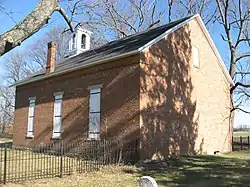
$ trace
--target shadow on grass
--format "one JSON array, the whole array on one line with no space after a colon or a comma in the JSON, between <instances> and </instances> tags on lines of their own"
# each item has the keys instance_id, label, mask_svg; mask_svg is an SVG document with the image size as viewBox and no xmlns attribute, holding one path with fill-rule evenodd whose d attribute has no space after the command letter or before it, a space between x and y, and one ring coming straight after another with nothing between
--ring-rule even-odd
<instances>
[{"instance_id":1,"label":"shadow on grass","mask_svg":"<svg viewBox=\"0 0 250 187\"><path fill-rule=\"evenodd\" d=\"M193 157L181 157L171 158L165 161L153 161L146 163L140 165L141 169L137 172L139 176L147 175L155 178L159 186L186 186L204 187L221 186L249 186L250 182L250 160L218 156L197 156Z\"/></svg>"}]
</instances>

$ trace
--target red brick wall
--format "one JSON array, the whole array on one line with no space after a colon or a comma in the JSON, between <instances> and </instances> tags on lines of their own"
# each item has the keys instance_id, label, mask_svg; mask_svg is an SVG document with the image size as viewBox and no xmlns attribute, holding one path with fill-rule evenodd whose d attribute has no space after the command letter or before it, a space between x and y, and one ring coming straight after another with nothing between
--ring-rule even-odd
<instances>
[{"instance_id":1,"label":"red brick wall","mask_svg":"<svg viewBox=\"0 0 250 187\"><path fill-rule=\"evenodd\" d=\"M62 120L62 139L69 141L78 141L82 139L86 139L88 135L89 98L89 91L87 88L92 85L103 84L101 95L101 137L106 137L110 139L130 139L139 135L139 55L135 55L129 57L97 66L81 70L45 80L17 87L16 90L16 103L14 133L14 146L22 146L36 144L42 144L51 142L53 126L53 113L54 93L63 91ZM29 102L28 98L36 96L36 101L34 123L34 139L26 139L27 126L28 106Z\"/></svg>"},{"instance_id":2,"label":"red brick wall","mask_svg":"<svg viewBox=\"0 0 250 187\"><path fill-rule=\"evenodd\" d=\"M23 86L17 87L14 135L14 145L19 146L34 144L49 143L52 137L54 92L64 91L62 117L62 139L69 141L77 141L87 138L88 128L89 96L88 86L103 84L101 100L101 137L113 139L133 139L140 136L141 158L148 158L159 157L177 154L196 153L213 153L213 151L227 152L231 150L231 140L232 132L227 119L229 115L230 102L229 95L229 84L226 80L218 64L217 59L199 26L195 20L176 31L148 49L143 53L93 67L81 70ZM35 118L34 125L34 139L25 139L27 128L28 97L36 96ZM200 52L200 68L195 70L192 64L192 46L198 47Z\"/></svg>"},{"instance_id":3,"label":"red brick wall","mask_svg":"<svg viewBox=\"0 0 250 187\"><path fill-rule=\"evenodd\" d=\"M202 31L195 21L192 22L177 30L149 48L141 54L141 65L140 80L141 84L140 95L140 102L141 154L142 158L161 158L171 155L193 153L204 153L213 154L214 151L227 152L231 150L231 142L230 138L232 134L229 125L228 119L230 110L229 85L218 64L217 59ZM192 55L192 46L199 47L200 69L193 68Z\"/></svg>"}]
</instances>

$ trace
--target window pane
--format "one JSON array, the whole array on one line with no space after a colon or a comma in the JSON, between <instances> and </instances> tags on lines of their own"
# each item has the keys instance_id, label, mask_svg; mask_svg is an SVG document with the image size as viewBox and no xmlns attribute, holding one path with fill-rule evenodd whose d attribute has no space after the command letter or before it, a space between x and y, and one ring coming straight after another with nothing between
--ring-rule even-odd
<instances>
[{"instance_id":1,"label":"window pane","mask_svg":"<svg viewBox=\"0 0 250 187\"><path fill-rule=\"evenodd\" d=\"M28 133L31 132L32 132L33 135L33 126L34 118L33 117L29 117L28 120Z\"/></svg>"},{"instance_id":2,"label":"window pane","mask_svg":"<svg viewBox=\"0 0 250 187\"><path fill-rule=\"evenodd\" d=\"M33 131L34 121L34 117L35 103L35 99L33 99L29 98L29 104L28 113L28 117L27 132L27 136L33 136L33 133L34 129Z\"/></svg>"},{"instance_id":3,"label":"window pane","mask_svg":"<svg viewBox=\"0 0 250 187\"><path fill-rule=\"evenodd\" d=\"M75 49L76 36L77 35L73 34L72 43L72 48L71 46L72 50Z\"/></svg>"},{"instance_id":4,"label":"window pane","mask_svg":"<svg viewBox=\"0 0 250 187\"><path fill-rule=\"evenodd\" d=\"M29 107L29 112L28 117L30 117L34 116L34 111L35 103L31 103Z\"/></svg>"},{"instance_id":5,"label":"window pane","mask_svg":"<svg viewBox=\"0 0 250 187\"><path fill-rule=\"evenodd\" d=\"M55 95L55 100L58 100L63 98L63 95L61 94L59 95Z\"/></svg>"},{"instance_id":6,"label":"window pane","mask_svg":"<svg viewBox=\"0 0 250 187\"><path fill-rule=\"evenodd\" d=\"M89 138L94 139L98 139L100 137L100 133L98 132L99 133L95 133L89 132Z\"/></svg>"},{"instance_id":7,"label":"window pane","mask_svg":"<svg viewBox=\"0 0 250 187\"><path fill-rule=\"evenodd\" d=\"M30 136L33 136L33 132L29 132L28 130L27 134L28 138Z\"/></svg>"},{"instance_id":8,"label":"window pane","mask_svg":"<svg viewBox=\"0 0 250 187\"><path fill-rule=\"evenodd\" d=\"M61 117L54 117L54 127L53 132L61 132Z\"/></svg>"},{"instance_id":9,"label":"window pane","mask_svg":"<svg viewBox=\"0 0 250 187\"><path fill-rule=\"evenodd\" d=\"M61 94L59 95L55 95L54 110L53 128L53 138L60 137L61 135L61 131L62 115L62 99L63 95Z\"/></svg>"},{"instance_id":10,"label":"window pane","mask_svg":"<svg viewBox=\"0 0 250 187\"><path fill-rule=\"evenodd\" d=\"M89 120L89 132L100 132L100 113L92 113L91 115L90 113Z\"/></svg>"},{"instance_id":11,"label":"window pane","mask_svg":"<svg viewBox=\"0 0 250 187\"><path fill-rule=\"evenodd\" d=\"M90 112L89 117L89 138L91 138L98 139L100 135L100 110L101 88L94 88L90 90L90 95L89 108Z\"/></svg>"},{"instance_id":12,"label":"window pane","mask_svg":"<svg viewBox=\"0 0 250 187\"><path fill-rule=\"evenodd\" d=\"M86 35L84 34L82 34L81 43L81 48L85 49L86 43Z\"/></svg>"},{"instance_id":13,"label":"window pane","mask_svg":"<svg viewBox=\"0 0 250 187\"><path fill-rule=\"evenodd\" d=\"M101 92L101 88L93 88L90 90L90 94L95 93L100 93Z\"/></svg>"},{"instance_id":14,"label":"window pane","mask_svg":"<svg viewBox=\"0 0 250 187\"><path fill-rule=\"evenodd\" d=\"M90 112L100 112L100 93L96 94L91 94L90 97Z\"/></svg>"},{"instance_id":15,"label":"window pane","mask_svg":"<svg viewBox=\"0 0 250 187\"><path fill-rule=\"evenodd\" d=\"M54 107L54 116L61 116L62 112L61 107L62 109L62 100L55 100Z\"/></svg>"}]
</instances>

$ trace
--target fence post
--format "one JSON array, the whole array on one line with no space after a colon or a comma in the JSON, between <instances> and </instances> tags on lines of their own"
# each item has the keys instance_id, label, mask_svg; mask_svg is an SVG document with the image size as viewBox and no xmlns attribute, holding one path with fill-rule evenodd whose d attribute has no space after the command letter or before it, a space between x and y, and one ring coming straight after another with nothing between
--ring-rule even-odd
<instances>
[{"instance_id":1,"label":"fence post","mask_svg":"<svg viewBox=\"0 0 250 187\"><path fill-rule=\"evenodd\" d=\"M240 135L240 139L241 149L242 151L243 148L242 135L241 137Z\"/></svg>"},{"instance_id":2,"label":"fence post","mask_svg":"<svg viewBox=\"0 0 250 187\"><path fill-rule=\"evenodd\" d=\"M232 138L232 151L234 151L234 144L233 135Z\"/></svg>"},{"instance_id":3,"label":"fence post","mask_svg":"<svg viewBox=\"0 0 250 187\"><path fill-rule=\"evenodd\" d=\"M60 145L60 178L64 177L63 176L63 142L61 142Z\"/></svg>"},{"instance_id":4,"label":"fence post","mask_svg":"<svg viewBox=\"0 0 250 187\"><path fill-rule=\"evenodd\" d=\"M139 151L140 141L138 137L136 139L136 152L135 150L136 154L136 164L140 159L140 155Z\"/></svg>"},{"instance_id":5,"label":"fence post","mask_svg":"<svg viewBox=\"0 0 250 187\"><path fill-rule=\"evenodd\" d=\"M248 150L250 146L250 137L248 135Z\"/></svg>"},{"instance_id":6,"label":"fence post","mask_svg":"<svg viewBox=\"0 0 250 187\"><path fill-rule=\"evenodd\" d=\"M104 150L103 161L103 165L107 164L106 163L106 142L104 138L103 142Z\"/></svg>"},{"instance_id":7,"label":"fence post","mask_svg":"<svg viewBox=\"0 0 250 187\"><path fill-rule=\"evenodd\" d=\"M6 184L6 180L7 170L7 143L5 143L5 145L4 149L5 147L4 152L4 170L3 183Z\"/></svg>"}]
</instances>

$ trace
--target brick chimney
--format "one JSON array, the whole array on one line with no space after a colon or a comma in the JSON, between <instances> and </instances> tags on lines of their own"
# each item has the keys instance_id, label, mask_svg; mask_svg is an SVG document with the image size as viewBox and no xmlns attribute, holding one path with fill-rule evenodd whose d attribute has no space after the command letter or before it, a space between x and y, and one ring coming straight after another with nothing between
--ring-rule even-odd
<instances>
[{"instance_id":1,"label":"brick chimney","mask_svg":"<svg viewBox=\"0 0 250 187\"><path fill-rule=\"evenodd\" d=\"M46 73L51 73L55 71L55 66L56 50L56 44L52 42L50 42L48 43L48 47L47 62L46 69Z\"/></svg>"}]
</instances>

